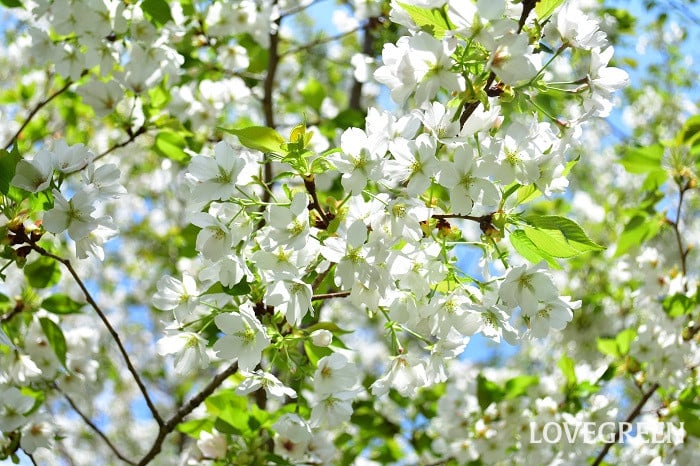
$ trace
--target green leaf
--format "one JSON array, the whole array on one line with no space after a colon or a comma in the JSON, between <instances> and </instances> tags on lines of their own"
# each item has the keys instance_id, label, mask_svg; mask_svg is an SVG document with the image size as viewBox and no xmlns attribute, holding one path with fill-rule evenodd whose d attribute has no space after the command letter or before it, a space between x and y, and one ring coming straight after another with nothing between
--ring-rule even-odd
<instances>
[{"instance_id":1,"label":"green leaf","mask_svg":"<svg viewBox=\"0 0 700 466\"><path fill-rule=\"evenodd\" d=\"M420 28L434 36L435 38L440 39L444 36L446 31L452 30L454 26L449 19L445 7L429 9L411 5L399 2L400 7L405 10L413 20Z\"/></svg>"},{"instance_id":2,"label":"green leaf","mask_svg":"<svg viewBox=\"0 0 700 466\"><path fill-rule=\"evenodd\" d=\"M67 347L64 335L62 331L58 325L50 319L46 317L43 317L39 319L42 329L48 340L50 345L63 367L66 368L66 357Z\"/></svg>"},{"instance_id":3,"label":"green leaf","mask_svg":"<svg viewBox=\"0 0 700 466\"><path fill-rule=\"evenodd\" d=\"M610 338L597 338L597 347L598 351L605 355L607 355L615 357L619 357L620 355L618 350L618 346L615 340Z\"/></svg>"},{"instance_id":4,"label":"green leaf","mask_svg":"<svg viewBox=\"0 0 700 466\"><path fill-rule=\"evenodd\" d=\"M306 354L313 366L317 366L320 359L331 354L332 354L332 350L326 347L318 347L312 344L308 339L304 341L304 347Z\"/></svg>"},{"instance_id":5,"label":"green leaf","mask_svg":"<svg viewBox=\"0 0 700 466\"><path fill-rule=\"evenodd\" d=\"M55 314L71 314L80 313L84 304L75 301L65 294L56 294L47 298L41 303L41 307L46 310Z\"/></svg>"},{"instance_id":6,"label":"green leaf","mask_svg":"<svg viewBox=\"0 0 700 466\"><path fill-rule=\"evenodd\" d=\"M144 0L141 4L141 8L146 16L157 26L161 26L173 19L170 8L166 0Z\"/></svg>"},{"instance_id":7,"label":"green leaf","mask_svg":"<svg viewBox=\"0 0 700 466\"><path fill-rule=\"evenodd\" d=\"M350 127L363 127L365 118L365 115L361 112L355 109L347 109L342 111L332 120L336 127L342 129L346 129Z\"/></svg>"},{"instance_id":8,"label":"green leaf","mask_svg":"<svg viewBox=\"0 0 700 466\"><path fill-rule=\"evenodd\" d=\"M538 0L535 6L535 11L538 19L540 23L550 16L558 6L562 4L564 0Z\"/></svg>"},{"instance_id":9,"label":"green leaf","mask_svg":"<svg viewBox=\"0 0 700 466\"><path fill-rule=\"evenodd\" d=\"M237 395L232 391L227 391L208 398L205 403L209 412L217 417L218 422L222 421L238 430L238 434L249 431L248 423L249 413L249 408L247 398Z\"/></svg>"},{"instance_id":10,"label":"green leaf","mask_svg":"<svg viewBox=\"0 0 700 466\"><path fill-rule=\"evenodd\" d=\"M223 291L227 294L234 296L239 296L248 294L251 290L250 284L247 282L245 277L243 277L240 282L229 288L227 287L223 287Z\"/></svg>"},{"instance_id":11,"label":"green leaf","mask_svg":"<svg viewBox=\"0 0 700 466\"><path fill-rule=\"evenodd\" d=\"M306 104L318 112L320 109L322 102L326 95L326 92L322 84L318 80L311 78L301 92L301 96L302 95Z\"/></svg>"},{"instance_id":12,"label":"green leaf","mask_svg":"<svg viewBox=\"0 0 700 466\"><path fill-rule=\"evenodd\" d=\"M45 288L55 284L59 281L61 275L59 267L55 260L47 257L40 257L35 261L27 265L23 268L25 277L30 285L35 288Z\"/></svg>"},{"instance_id":13,"label":"green leaf","mask_svg":"<svg viewBox=\"0 0 700 466\"><path fill-rule=\"evenodd\" d=\"M675 318L683 315L690 314L696 307L695 300L681 293L665 297L662 303L662 307L669 317Z\"/></svg>"},{"instance_id":14,"label":"green leaf","mask_svg":"<svg viewBox=\"0 0 700 466\"><path fill-rule=\"evenodd\" d=\"M542 192L533 184L530 185L522 186L517 190L517 203L518 205L526 203L531 201L541 196Z\"/></svg>"},{"instance_id":15,"label":"green leaf","mask_svg":"<svg viewBox=\"0 0 700 466\"><path fill-rule=\"evenodd\" d=\"M479 374L477 378L477 396L479 405L483 412L492 403L501 401L504 397L503 390L495 383L486 379L483 375Z\"/></svg>"},{"instance_id":16,"label":"green leaf","mask_svg":"<svg viewBox=\"0 0 700 466\"><path fill-rule=\"evenodd\" d=\"M627 329L622 331L616 336L615 341L620 355L624 356L628 354L629 352L632 341L636 338L637 334L636 329Z\"/></svg>"},{"instance_id":17,"label":"green leaf","mask_svg":"<svg viewBox=\"0 0 700 466\"><path fill-rule=\"evenodd\" d=\"M539 381L539 377L532 375L521 375L508 380L505 385L505 391L504 393L505 399L513 399L525 395L530 387L538 385Z\"/></svg>"},{"instance_id":18,"label":"green leaf","mask_svg":"<svg viewBox=\"0 0 700 466\"><path fill-rule=\"evenodd\" d=\"M188 146L185 138L181 133L168 130L159 132L155 139L154 146L155 152L162 156L179 163L184 164L189 161L190 157L183 149Z\"/></svg>"},{"instance_id":19,"label":"green leaf","mask_svg":"<svg viewBox=\"0 0 700 466\"><path fill-rule=\"evenodd\" d=\"M647 173L659 170L663 170L662 165L662 160L664 152L664 147L659 143L645 147L631 147L626 150L621 159L620 162L627 171L634 174Z\"/></svg>"},{"instance_id":20,"label":"green leaf","mask_svg":"<svg viewBox=\"0 0 700 466\"><path fill-rule=\"evenodd\" d=\"M15 174L16 166L17 164L22 158L17 150L16 145L12 152L0 149L0 193L4 195L8 195L10 188L10 183Z\"/></svg>"},{"instance_id":21,"label":"green leaf","mask_svg":"<svg viewBox=\"0 0 700 466\"><path fill-rule=\"evenodd\" d=\"M209 419L197 419L189 421L178 424L177 430L194 438L198 438L200 432L205 430L208 431L213 427L213 422Z\"/></svg>"},{"instance_id":22,"label":"green leaf","mask_svg":"<svg viewBox=\"0 0 700 466\"><path fill-rule=\"evenodd\" d=\"M692 146L700 141L700 115L694 115L687 120L684 124L682 129L678 134L677 139L680 144L688 144Z\"/></svg>"},{"instance_id":23,"label":"green leaf","mask_svg":"<svg viewBox=\"0 0 700 466\"><path fill-rule=\"evenodd\" d=\"M561 267L551 255L543 251L534 244L527 236L524 230L516 230L509 235L510 242L517 252L530 262L536 264L544 260L553 268L560 269Z\"/></svg>"},{"instance_id":24,"label":"green leaf","mask_svg":"<svg viewBox=\"0 0 700 466\"><path fill-rule=\"evenodd\" d=\"M21 1L17 0L0 0L0 3L9 8L23 7Z\"/></svg>"},{"instance_id":25,"label":"green leaf","mask_svg":"<svg viewBox=\"0 0 700 466\"><path fill-rule=\"evenodd\" d=\"M285 142L284 138L276 131L271 128L260 126L249 126L249 127L238 129L233 129L219 128L221 130L237 136L241 144L251 149L260 151L264 153L271 153L281 155L287 155L283 148Z\"/></svg>"},{"instance_id":26,"label":"green leaf","mask_svg":"<svg viewBox=\"0 0 700 466\"><path fill-rule=\"evenodd\" d=\"M647 241L656 236L660 229L660 223L656 217L649 217L641 214L637 214L626 224L617 242L616 251L614 257L618 257L625 253L633 247L640 246L643 242Z\"/></svg>"},{"instance_id":27,"label":"green leaf","mask_svg":"<svg viewBox=\"0 0 700 466\"><path fill-rule=\"evenodd\" d=\"M687 433L697 438L700 438L700 410L693 405L689 405L685 403L681 403L680 407L678 410L678 417L680 421L684 423L684 428Z\"/></svg>"},{"instance_id":28,"label":"green leaf","mask_svg":"<svg viewBox=\"0 0 700 466\"><path fill-rule=\"evenodd\" d=\"M575 372L575 364L574 360L570 358L564 353L558 362L558 366L561 370L567 381L567 386L571 387L577 384L577 378Z\"/></svg>"},{"instance_id":29,"label":"green leaf","mask_svg":"<svg viewBox=\"0 0 700 466\"><path fill-rule=\"evenodd\" d=\"M525 234L532 242L538 250L553 257L564 258L572 257L588 251L597 251L606 249L591 240L577 223L570 219L558 216L531 216L526 219L527 223L533 227L524 227Z\"/></svg>"}]
</instances>

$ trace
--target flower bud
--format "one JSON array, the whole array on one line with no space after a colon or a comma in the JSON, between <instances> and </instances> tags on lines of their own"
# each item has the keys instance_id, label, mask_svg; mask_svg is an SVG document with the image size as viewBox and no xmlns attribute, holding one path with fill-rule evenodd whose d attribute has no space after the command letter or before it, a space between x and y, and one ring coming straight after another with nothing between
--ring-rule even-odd
<instances>
[{"instance_id":1,"label":"flower bud","mask_svg":"<svg viewBox=\"0 0 700 466\"><path fill-rule=\"evenodd\" d=\"M333 334L328 330L320 329L311 333L310 337L312 342L316 346L321 347L325 347L329 346L332 340Z\"/></svg>"}]
</instances>

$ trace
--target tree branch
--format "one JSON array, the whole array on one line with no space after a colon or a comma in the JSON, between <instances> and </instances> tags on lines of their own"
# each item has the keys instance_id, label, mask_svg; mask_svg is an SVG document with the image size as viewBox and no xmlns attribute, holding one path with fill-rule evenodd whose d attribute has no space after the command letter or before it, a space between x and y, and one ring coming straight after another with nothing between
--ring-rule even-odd
<instances>
[{"instance_id":1,"label":"tree branch","mask_svg":"<svg viewBox=\"0 0 700 466\"><path fill-rule=\"evenodd\" d=\"M313 295L311 299L314 300L323 300L337 298L341 298L349 296L351 293L351 291L338 291L340 292L336 292L321 294Z\"/></svg>"},{"instance_id":2,"label":"tree branch","mask_svg":"<svg viewBox=\"0 0 700 466\"><path fill-rule=\"evenodd\" d=\"M660 383L654 383L650 388L643 396L632 411L625 420L626 423L631 423L641 412L642 408L660 386ZM614 443L615 443L620 439L621 433L619 429L615 434L613 441L606 443L601 451L592 464L592 466L599 466Z\"/></svg>"},{"instance_id":3,"label":"tree branch","mask_svg":"<svg viewBox=\"0 0 700 466\"><path fill-rule=\"evenodd\" d=\"M28 125L40 110L61 94L65 92L75 81L69 80L61 88L37 104L29 113L20 127L5 146L4 149L7 150L14 144L22 132Z\"/></svg>"},{"instance_id":4,"label":"tree branch","mask_svg":"<svg viewBox=\"0 0 700 466\"><path fill-rule=\"evenodd\" d=\"M296 14L301 12L325 0L313 0L307 4L303 4L289 9L285 11L280 13L280 18L282 18Z\"/></svg>"},{"instance_id":5,"label":"tree branch","mask_svg":"<svg viewBox=\"0 0 700 466\"><path fill-rule=\"evenodd\" d=\"M288 55L292 55L315 47L327 43L337 40L341 39L349 35L356 33L360 28L353 28L353 29L331 36L324 37L300 46L290 49L286 51L281 55L285 56Z\"/></svg>"},{"instance_id":6,"label":"tree branch","mask_svg":"<svg viewBox=\"0 0 700 466\"><path fill-rule=\"evenodd\" d=\"M490 220L493 214L489 214L482 216L475 216L459 214L433 214L431 217L435 219L447 219L452 218L469 220L480 223L488 218Z\"/></svg>"},{"instance_id":7,"label":"tree branch","mask_svg":"<svg viewBox=\"0 0 700 466\"><path fill-rule=\"evenodd\" d=\"M131 373L143 396L147 404L152 415L160 427L164 422L151 399L145 386L129 357L129 356L118 334L107 318L105 313L96 302L82 280L77 273L69 260L60 257L48 251L35 243L30 243L31 248L43 256L51 258L59 262L65 266L80 288L86 300L99 316L106 328L117 345L130 373Z\"/></svg>"},{"instance_id":8,"label":"tree branch","mask_svg":"<svg viewBox=\"0 0 700 466\"><path fill-rule=\"evenodd\" d=\"M271 26L269 37L269 47L268 64L263 87L264 92L262 101L265 125L270 128L275 128L273 97L275 77L280 58L279 51L279 30L281 23L281 17L275 20ZM270 160L265 160L263 170L263 182L267 188L273 179L272 165ZM263 204L269 202L271 196L269 188L264 190L262 200Z\"/></svg>"},{"instance_id":9,"label":"tree branch","mask_svg":"<svg viewBox=\"0 0 700 466\"><path fill-rule=\"evenodd\" d=\"M145 123L135 131L128 131L129 137L125 140L110 147L101 153L95 156L92 160L92 162L96 161L102 158L116 150L124 147L128 145L134 141L138 137L143 134L147 132L146 124ZM87 163L72 171L67 173L67 175L71 175L84 169L87 167Z\"/></svg>"},{"instance_id":10,"label":"tree branch","mask_svg":"<svg viewBox=\"0 0 700 466\"><path fill-rule=\"evenodd\" d=\"M179 408L176 413L163 424L160 425L158 434L151 448L148 452L136 465L143 466L147 464L160 453L165 438L176 428L179 423L217 389L226 379L237 371L237 363L233 363L222 372L214 377L203 389L188 402Z\"/></svg>"},{"instance_id":11,"label":"tree branch","mask_svg":"<svg viewBox=\"0 0 700 466\"><path fill-rule=\"evenodd\" d=\"M680 229L680 221L683 201L687 186L682 186L679 182L679 198L675 217L675 221L669 221L672 227L674 232L681 260L681 269L684 277L687 277L687 258L689 250L684 247ZM687 292L687 284L683 287Z\"/></svg>"},{"instance_id":12,"label":"tree branch","mask_svg":"<svg viewBox=\"0 0 700 466\"><path fill-rule=\"evenodd\" d=\"M534 8L539 0L522 0L523 9L519 20L517 32L519 34L522 30L529 15ZM460 129L463 128L466 122L480 104L480 101L476 100L465 105L464 109L460 117ZM498 91L498 85L495 91L491 91L491 86L495 80L496 75L492 70L488 77L485 85L483 89L485 90L487 94Z\"/></svg>"},{"instance_id":13,"label":"tree branch","mask_svg":"<svg viewBox=\"0 0 700 466\"><path fill-rule=\"evenodd\" d=\"M54 383L53 388L57 390L66 400L72 408L82 419L107 445L116 456L124 462L130 465L137 465L134 461L130 460L123 455L102 431L80 410L73 400L56 385Z\"/></svg>"},{"instance_id":14,"label":"tree branch","mask_svg":"<svg viewBox=\"0 0 700 466\"><path fill-rule=\"evenodd\" d=\"M374 40L374 36L373 31L379 23L378 17L371 17L362 28L364 32L362 51L363 55L372 55ZM361 100L363 83L355 79L354 80L350 91L349 108L361 111Z\"/></svg>"}]
</instances>

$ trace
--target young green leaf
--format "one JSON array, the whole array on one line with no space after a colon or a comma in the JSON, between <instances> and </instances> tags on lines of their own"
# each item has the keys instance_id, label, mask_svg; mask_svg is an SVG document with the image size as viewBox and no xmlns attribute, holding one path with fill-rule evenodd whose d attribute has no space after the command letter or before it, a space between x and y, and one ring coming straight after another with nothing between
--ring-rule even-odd
<instances>
[{"instance_id":1,"label":"young green leaf","mask_svg":"<svg viewBox=\"0 0 700 466\"><path fill-rule=\"evenodd\" d=\"M245 128L233 129L219 128L222 130L238 137L241 144L251 149L260 151L264 153L271 153L284 156L286 153L282 146L286 143L284 139L278 132L271 128L260 126L250 126Z\"/></svg>"},{"instance_id":2,"label":"young green leaf","mask_svg":"<svg viewBox=\"0 0 700 466\"><path fill-rule=\"evenodd\" d=\"M144 0L141 4L141 8L146 16L157 26L161 26L173 19L171 11L167 1L163 0Z\"/></svg>"},{"instance_id":3,"label":"young green leaf","mask_svg":"<svg viewBox=\"0 0 700 466\"><path fill-rule=\"evenodd\" d=\"M554 258L534 244L532 240L528 238L524 230L516 230L509 235L510 242L517 252L530 262L534 264L541 262L543 260L547 262L552 268L560 269L561 268Z\"/></svg>"},{"instance_id":4,"label":"young green leaf","mask_svg":"<svg viewBox=\"0 0 700 466\"><path fill-rule=\"evenodd\" d=\"M551 15L557 7L563 3L563 0L538 0L535 7L535 11L538 19L541 23Z\"/></svg>"},{"instance_id":5,"label":"young green leaf","mask_svg":"<svg viewBox=\"0 0 700 466\"><path fill-rule=\"evenodd\" d=\"M183 164L187 163L191 157L183 150L187 145L185 138L181 133L172 131L161 131L156 136L154 144L154 149L156 153L169 159Z\"/></svg>"},{"instance_id":6,"label":"young green leaf","mask_svg":"<svg viewBox=\"0 0 700 466\"><path fill-rule=\"evenodd\" d=\"M41 317L39 321L43 331L50 345L62 366L67 368L66 365L66 359L67 347L64 335L60 327L50 319L46 317Z\"/></svg>"},{"instance_id":7,"label":"young green leaf","mask_svg":"<svg viewBox=\"0 0 700 466\"><path fill-rule=\"evenodd\" d=\"M57 264L53 259L46 257L40 257L35 261L25 266L23 270L29 284L35 288L45 288L57 283L60 278L61 274L60 270Z\"/></svg>"},{"instance_id":8,"label":"young green leaf","mask_svg":"<svg viewBox=\"0 0 700 466\"><path fill-rule=\"evenodd\" d=\"M84 304L75 301L67 295L63 294L55 294L43 300L41 307L46 310L55 314L71 314L80 313Z\"/></svg>"},{"instance_id":9,"label":"young green leaf","mask_svg":"<svg viewBox=\"0 0 700 466\"><path fill-rule=\"evenodd\" d=\"M626 150L621 159L620 162L627 171L634 174L647 173L659 170L663 170L662 165L662 160L665 149L661 144L657 143L650 146L642 147L631 147Z\"/></svg>"},{"instance_id":10,"label":"young green leaf","mask_svg":"<svg viewBox=\"0 0 700 466\"><path fill-rule=\"evenodd\" d=\"M525 227L525 234L535 245L539 249L554 257L565 258L572 257L584 252L605 250L605 248L599 245L590 239L579 225L574 221L565 217L544 215L540 216L531 216L524 220L532 227Z\"/></svg>"},{"instance_id":11,"label":"young green leaf","mask_svg":"<svg viewBox=\"0 0 700 466\"><path fill-rule=\"evenodd\" d=\"M0 149L0 194L7 195L10 189L10 183L15 174L16 166L19 161L22 157L16 149L11 152Z\"/></svg>"},{"instance_id":12,"label":"young green leaf","mask_svg":"<svg viewBox=\"0 0 700 466\"><path fill-rule=\"evenodd\" d=\"M446 31L452 30L454 27L446 13L445 8L434 8L430 9L399 2L399 4L409 15L418 26L438 39L440 39L444 36Z\"/></svg>"}]
</instances>

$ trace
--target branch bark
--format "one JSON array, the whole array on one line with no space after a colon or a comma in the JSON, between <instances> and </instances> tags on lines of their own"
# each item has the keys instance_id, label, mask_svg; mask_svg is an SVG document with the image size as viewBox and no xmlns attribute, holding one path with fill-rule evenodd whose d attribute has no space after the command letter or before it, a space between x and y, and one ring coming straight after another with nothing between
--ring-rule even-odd
<instances>
[{"instance_id":1,"label":"branch bark","mask_svg":"<svg viewBox=\"0 0 700 466\"><path fill-rule=\"evenodd\" d=\"M279 28L281 24L281 16L272 24L269 36L269 50L267 70L263 86L263 100L262 100L265 125L270 128L275 128L274 108L273 97L275 77L280 58L279 51ZM262 181L268 188L272 180L273 176L272 165L270 160L264 160ZM270 190L265 188L262 198L263 203L269 202L271 197Z\"/></svg>"},{"instance_id":2,"label":"branch bark","mask_svg":"<svg viewBox=\"0 0 700 466\"><path fill-rule=\"evenodd\" d=\"M172 416L163 424L159 425L159 429L158 434L151 448L148 452L136 465L143 466L147 464L159 454L162 449L163 442L166 438L177 426L183 419L195 409L221 385L226 379L237 371L237 363L233 363L223 371L212 379L203 389L188 402L179 408L176 413Z\"/></svg>"},{"instance_id":3,"label":"branch bark","mask_svg":"<svg viewBox=\"0 0 700 466\"><path fill-rule=\"evenodd\" d=\"M643 407L660 386L660 383L654 383L643 396L632 411L625 420L626 423L631 423L640 414ZM603 448L592 464L592 466L599 466L609 451L613 444L617 442L621 435L621 431L619 429L615 434L613 441L605 444Z\"/></svg>"},{"instance_id":4,"label":"branch bark","mask_svg":"<svg viewBox=\"0 0 700 466\"><path fill-rule=\"evenodd\" d=\"M165 423L156 408L139 374L133 364L123 344L119 335L106 317L106 315L94 299L84 283L77 273L69 260L58 256L48 251L35 243L30 243L31 248L43 256L51 258L64 265L78 285L88 303L94 310L102 321L113 339L117 345L118 349L141 392L152 415L160 427Z\"/></svg>"},{"instance_id":5,"label":"branch bark","mask_svg":"<svg viewBox=\"0 0 700 466\"><path fill-rule=\"evenodd\" d=\"M372 55L373 46L375 38L373 32L379 23L379 19L376 17L370 17L363 28L364 33L362 51L363 55ZM361 104L362 91L363 83L354 79L353 84L350 91L349 108L362 111L360 106Z\"/></svg>"},{"instance_id":6,"label":"branch bark","mask_svg":"<svg viewBox=\"0 0 700 466\"><path fill-rule=\"evenodd\" d=\"M40 110L47 105L54 99L66 91L75 82L69 79L61 88L37 104L28 114L22 124L5 146L4 149L7 150L14 144L19 137L21 133L28 125Z\"/></svg>"},{"instance_id":7,"label":"branch bark","mask_svg":"<svg viewBox=\"0 0 700 466\"><path fill-rule=\"evenodd\" d=\"M72 408L87 425L104 441L117 458L130 465L136 465L135 462L125 457L99 428L83 413L69 396L58 388L55 384L54 387L66 400Z\"/></svg>"}]
</instances>

